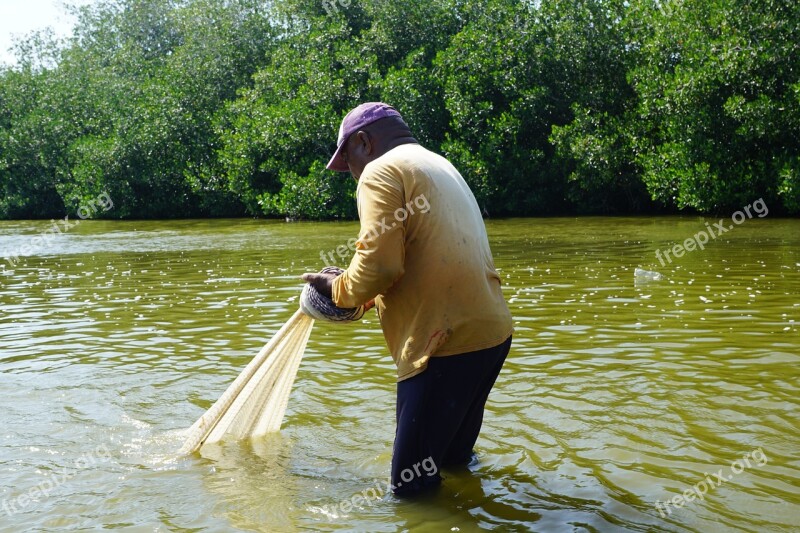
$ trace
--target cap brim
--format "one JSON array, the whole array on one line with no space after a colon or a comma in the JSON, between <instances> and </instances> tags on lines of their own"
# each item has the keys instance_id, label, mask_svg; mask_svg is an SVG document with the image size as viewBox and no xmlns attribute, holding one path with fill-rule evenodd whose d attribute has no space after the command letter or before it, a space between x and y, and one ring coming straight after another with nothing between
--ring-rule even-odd
<instances>
[{"instance_id":1,"label":"cap brim","mask_svg":"<svg viewBox=\"0 0 800 533\"><path fill-rule=\"evenodd\" d=\"M338 172L345 172L349 171L349 167L342 156L342 152L345 145L343 142L342 145L338 147L334 154L326 166L327 169Z\"/></svg>"}]
</instances>

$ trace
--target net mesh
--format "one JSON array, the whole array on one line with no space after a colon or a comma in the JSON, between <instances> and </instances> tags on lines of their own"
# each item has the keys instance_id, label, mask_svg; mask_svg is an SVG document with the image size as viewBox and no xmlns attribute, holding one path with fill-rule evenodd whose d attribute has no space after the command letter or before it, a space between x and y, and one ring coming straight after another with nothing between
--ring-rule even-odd
<instances>
[{"instance_id":1,"label":"net mesh","mask_svg":"<svg viewBox=\"0 0 800 533\"><path fill-rule=\"evenodd\" d=\"M181 453L191 453L197 451L205 444L218 442L224 439L232 440L259 437L271 432L279 431L291 391L306 345L315 320L298 310L260 351L209 410L193 424L181 449Z\"/></svg>"}]
</instances>

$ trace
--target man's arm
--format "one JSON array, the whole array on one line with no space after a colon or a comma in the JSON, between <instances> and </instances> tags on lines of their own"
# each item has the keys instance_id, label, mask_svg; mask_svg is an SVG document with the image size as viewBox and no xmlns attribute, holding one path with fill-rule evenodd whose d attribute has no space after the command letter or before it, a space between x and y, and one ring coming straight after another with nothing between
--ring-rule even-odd
<instances>
[{"instance_id":1,"label":"man's arm","mask_svg":"<svg viewBox=\"0 0 800 533\"><path fill-rule=\"evenodd\" d=\"M338 307L354 307L366 304L377 296L386 292L404 273L405 243L405 223L397 219L395 212L404 206L404 196L401 182L390 174L387 169L380 169L362 178L358 193L361 228L354 255L346 271L332 281L332 299Z\"/></svg>"}]
</instances>

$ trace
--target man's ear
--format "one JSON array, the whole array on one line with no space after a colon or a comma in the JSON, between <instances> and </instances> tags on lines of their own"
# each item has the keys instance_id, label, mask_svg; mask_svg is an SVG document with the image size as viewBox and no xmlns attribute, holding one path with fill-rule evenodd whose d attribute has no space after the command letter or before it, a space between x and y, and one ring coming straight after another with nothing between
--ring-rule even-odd
<instances>
[{"instance_id":1,"label":"man's ear","mask_svg":"<svg viewBox=\"0 0 800 533\"><path fill-rule=\"evenodd\" d=\"M366 155L370 155L373 150L373 146L369 134L365 131L361 130L356 133L358 144Z\"/></svg>"}]
</instances>

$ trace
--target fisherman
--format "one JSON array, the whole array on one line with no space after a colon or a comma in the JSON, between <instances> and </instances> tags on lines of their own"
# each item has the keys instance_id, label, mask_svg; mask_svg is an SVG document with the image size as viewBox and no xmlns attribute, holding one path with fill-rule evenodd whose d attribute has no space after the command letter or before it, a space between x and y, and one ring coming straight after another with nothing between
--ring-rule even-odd
<instances>
[{"instance_id":1,"label":"fisherman","mask_svg":"<svg viewBox=\"0 0 800 533\"><path fill-rule=\"evenodd\" d=\"M391 469L391 482L395 495L410 495L441 484L441 467L470 464L482 423L485 403L505 360L511 345L512 319L501 290L501 280L495 269L480 209L468 185L450 161L420 146L398 111L382 102L360 104L344 117L339 130L336 151L326 167L331 170L351 173L356 180L360 230L353 258L344 273L305 273L302 278L341 308L375 305L389 350L397 366L396 430Z\"/></svg>"}]
</instances>

